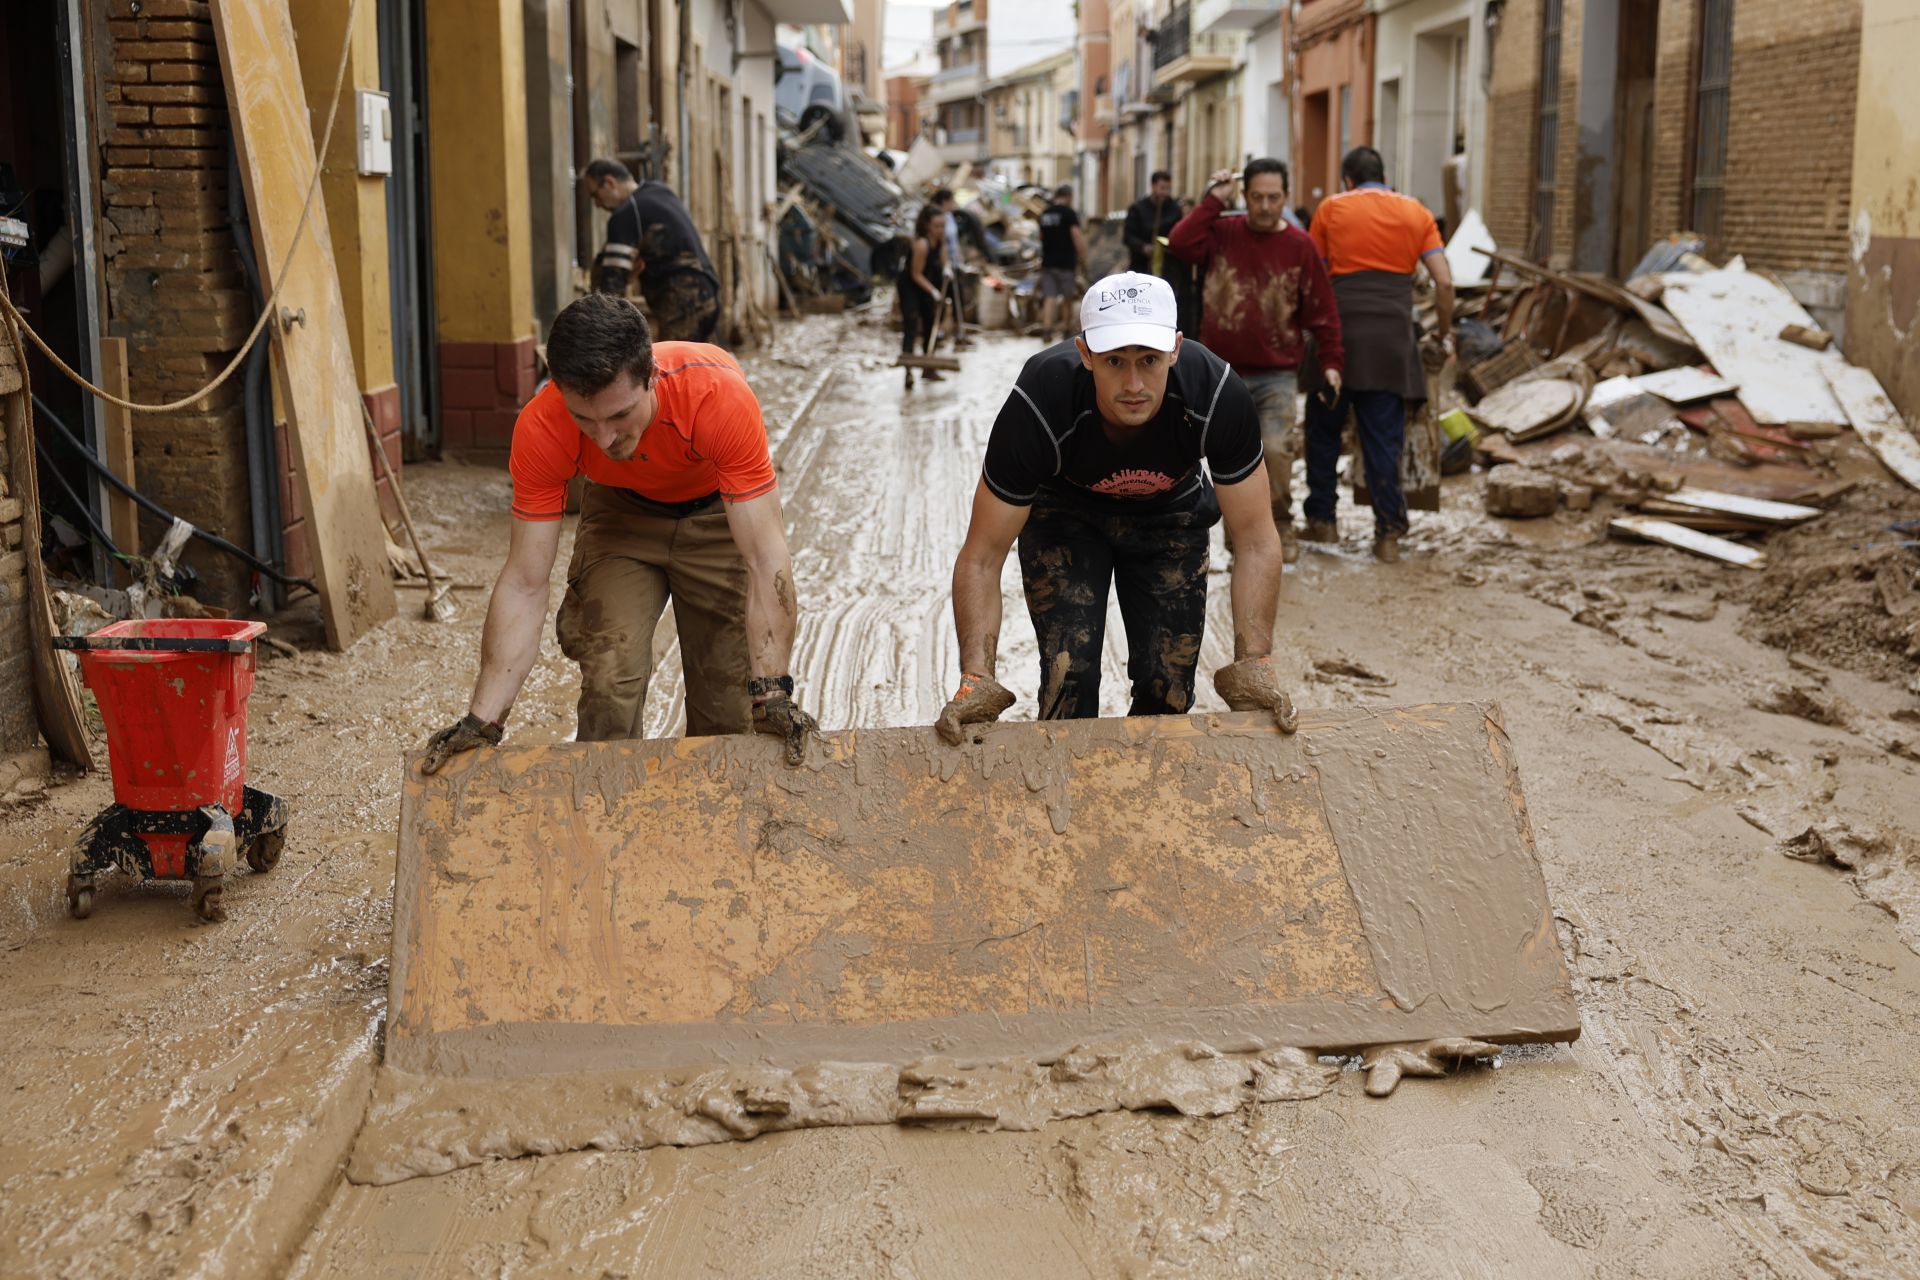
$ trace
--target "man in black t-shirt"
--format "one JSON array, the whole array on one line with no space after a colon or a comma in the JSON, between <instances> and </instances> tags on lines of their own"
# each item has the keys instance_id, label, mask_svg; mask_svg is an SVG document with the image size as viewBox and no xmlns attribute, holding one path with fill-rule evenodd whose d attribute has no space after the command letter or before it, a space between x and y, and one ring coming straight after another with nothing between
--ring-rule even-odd
<instances>
[{"instance_id":1,"label":"man in black t-shirt","mask_svg":"<svg viewBox=\"0 0 1920 1280\"><path fill-rule=\"evenodd\" d=\"M954 609L961 653L962 683L935 726L948 743L960 743L964 724L995 720L1015 699L995 678L1004 558L1017 537L1027 605L1040 641L1040 719L1096 717L1109 586L1115 590L1126 631L1133 715L1189 713L1205 622L1209 529L1224 516L1236 546L1231 589L1235 661L1215 673L1215 687L1234 710L1269 709L1284 732L1293 731L1293 706L1274 678L1269 658L1281 573L1281 547L1271 515L1259 422L1249 391L1222 360L1176 331L1176 301L1166 281L1136 272L1101 279L1081 302L1082 338L1051 347L1029 359L992 429L967 535L952 576Z\"/></svg>"},{"instance_id":2,"label":"man in black t-shirt","mask_svg":"<svg viewBox=\"0 0 1920 1280\"><path fill-rule=\"evenodd\" d=\"M1041 267L1039 290L1042 301L1042 338L1050 344L1064 335L1066 310L1080 293L1079 280L1086 258L1086 248L1079 215L1072 205L1073 188L1062 184L1055 191L1051 202L1038 218L1041 244Z\"/></svg>"},{"instance_id":3,"label":"man in black t-shirt","mask_svg":"<svg viewBox=\"0 0 1920 1280\"><path fill-rule=\"evenodd\" d=\"M594 262L593 285L596 292L625 295L635 273L650 316L655 340L710 341L719 316L717 277L686 208L670 188L659 182L636 183L627 167L616 160L596 159L589 164L581 180L592 200L610 215L606 243Z\"/></svg>"}]
</instances>

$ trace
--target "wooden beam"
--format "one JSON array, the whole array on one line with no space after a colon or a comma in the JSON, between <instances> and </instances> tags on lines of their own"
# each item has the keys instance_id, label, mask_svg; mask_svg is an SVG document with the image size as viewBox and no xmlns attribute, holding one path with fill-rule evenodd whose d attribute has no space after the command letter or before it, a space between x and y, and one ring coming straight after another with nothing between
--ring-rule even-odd
<instances>
[{"instance_id":1,"label":"wooden beam","mask_svg":"<svg viewBox=\"0 0 1920 1280\"><path fill-rule=\"evenodd\" d=\"M131 412L107 402L104 407L105 463L111 472L129 486L136 486ZM138 508L133 499L109 487L108 512L110 533L120 551L128 556L139 555ZM101 338L102 387L122 399L130 399L126 343L124 339L110 336Z\"/></svg>"},{"instance_id":2,"label":"wooden beam","mask_svg":"<svg viewBox=\"0 0 1920 1280\"><path fill-rule=\"evenodd\" d=\"M288 261L318 161L287 0L215 0L212 11L234 142L238 151L264 289L277 298L272 326L293 455L308 521L328 646L341 651L394 615L396 607L370 458L361 421L361 406L325 205L316 189L298 249Z\"/></svg>"}]
</instances>

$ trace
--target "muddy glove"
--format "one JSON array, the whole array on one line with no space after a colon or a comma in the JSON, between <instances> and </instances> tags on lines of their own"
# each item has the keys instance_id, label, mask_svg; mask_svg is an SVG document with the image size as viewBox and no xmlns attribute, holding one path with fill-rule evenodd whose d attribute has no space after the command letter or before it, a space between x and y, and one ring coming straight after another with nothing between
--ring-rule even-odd
<instances>
[{"instance_id":1,"label":"muddy glove","mask_svg":"<svg viewBox=\"0 0 1920 1280\"><path fill-rule=\"evenodd\" d=\"M946 705L936 723L936 729L942 739L951 745L959 746L963 738L962 724L993 722L1016 701L1015 696L991 676L967 673L954 696Z\"/></svg>"},{"instance_id":2,"label":"muddy glove","mask_svg":"<svg viewBox=\"0 0 1920 1280\"><path fill-rule=\"evenodd\" d=\"M818 735L818 725L813 717L796 706L788 692L776 691L763 702L753 705L752 726L755 732L783 738L785 742L785 756L788 765L799 765L804 758L805 742L808 735Z\"/></svg>"},{"instance_id":3,"label":"muddy glove","mask_svg":"<svg viewBox=\"0 0 1920 1280\"><path fill-rule=\"evenodd\" d=\"M1447 1038L1427 1041L1376 1046L1363 1054L1361 1067L1369 1072L1364 1091L1371 1096L1380 1097L1389 1095L1404 1076L1438 1077L1446 1075L1451 1068L1467 1060L1493 1057L1501 1051L1500 1046L1467 1038Z\"/></svg>"},{"instance_id":4,"label":"muddy glove","mask_svg":"<svg viewBox=\"0 0 1920 1280\"><path fill-rule=\"evenodd\" d=\"M487 745L498 745L503 739L503 725L499 722L487 722L468 712L460 721L432 735L428 743L427 752L421 766L423 774L435 775L453 755Z\"/></svg>"},{"instance_id":5,"label":"muddy glove","mask_svg":"<svg viewBox=\"0 0 1920 1280\"><path fill-rule=\"evenodd\" d=\"M1297 716L1290 697L1278 687L1270 658L1263 656L1238 661L1217 670L1214 675L1215 689L1233 711L1271 710L1282 734L1293 734L1297 727Z\"/></svg>"}]
</instances>

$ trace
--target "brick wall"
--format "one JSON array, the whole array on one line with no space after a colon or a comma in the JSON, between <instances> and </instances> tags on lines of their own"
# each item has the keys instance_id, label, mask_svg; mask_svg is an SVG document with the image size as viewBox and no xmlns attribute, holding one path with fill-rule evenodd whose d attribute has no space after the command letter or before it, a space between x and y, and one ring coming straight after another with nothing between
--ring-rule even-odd
<instances>
[{"instance_id":1,"label":"brick wall","mask_svg":"<svg viewBox=\"0 0 1920 1280\"><path fill-rule=\"evenodd\" d=\"M1751 265L1783 272L1838 273L1845 269L1854 112L1861 20L1858 0L1742 0L1734 6L1734 48L1723 252L1743 254ZM1489 110L1488 223L1502 245L1529 245L1541 0L1509 0L1496 38ZM1656 233L1685 227L1690 204L1685 184L1691 158L1697 0L1661 0L1656 55L1655 152L1650 204ZM1575 116L1583 0L1565 0L1563 11L1561 123L1552 254L1563 261L1572 248L1577 145Z\"/></svg>"},{"instance_id":2,"label":"brick wall","mask_svg":"<svg viewBox=\"0 0 1920 1280\"><path fill-rule=\"evenodd\" d=\"M442 342L438 345L442 449L478 461L506 462L517 412L532 396L536 380L536 345L530 337L512 342Z\"/></svg>"},{"instance_id":3,"label":"brick wall","mask_svg":"<svg viewBox=\"0 0 1920 1280\"><path fill-rule=\"evenodd\" d=\"M172 400L201 386L224 366L250 329L254 313L229 225L225 98L206 0L111 0L108 10L111 64L106 77L102 164L103 234L109 332L128 339L132 399ZM192 412L134 417L135 474L141 488L174 513L247 548L251 541L241 377L238 373ZM248 570L196 542L184 559L200 574L200 594L209 602L233 608L246 602Z\"/></svg>"}]
</instances>

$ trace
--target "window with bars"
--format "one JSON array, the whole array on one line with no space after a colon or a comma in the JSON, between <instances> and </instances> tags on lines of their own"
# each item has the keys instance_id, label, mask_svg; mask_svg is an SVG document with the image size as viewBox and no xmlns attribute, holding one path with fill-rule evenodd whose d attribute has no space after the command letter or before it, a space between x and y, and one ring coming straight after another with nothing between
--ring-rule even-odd
<instances>
[{"instance_id":1,"label":"window with bars","mask_svg":"<svg viewBox=\"0 0 1920 1280\"><path fill-rule=\"evenodd\" d=\"M1533 220L1533 257L1546 258L1551 248L1556 186L1558 121L1561 90L1562 0L1543 0L1539 65Z\"/></svg>"},{"instance_id":2,"label":"window with bars","mask_svg":"<svg viewBox=\"0 0 1920 1280\"><path fill-rule=\"evenodd\" d=\"M1694 116L1694 158L1691 183L1690 228L1711 241L1718 240L1723 231L1724 186L1728 146L1733 0L1703 0L1700 13L1699 57Z\"/></svg>"}]
</instances>

